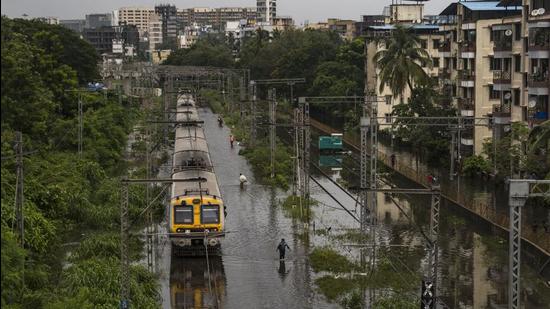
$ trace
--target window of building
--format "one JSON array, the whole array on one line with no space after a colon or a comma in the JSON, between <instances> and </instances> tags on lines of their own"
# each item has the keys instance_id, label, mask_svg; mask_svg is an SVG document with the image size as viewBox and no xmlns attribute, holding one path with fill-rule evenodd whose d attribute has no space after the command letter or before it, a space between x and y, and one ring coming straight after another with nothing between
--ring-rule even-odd
<instances>
[{"instance_id":1,"label":"window of building","mask_svg":"<svg viewBox=\"0 0 550 309\"><path fill-rule=\"evenodd\" d=\"M385 97L386 105L391 105L392 103L392 95L386 95Z\"/></svg>"},{"instance_id":2,"label":"window of building","mask_svg":"<svg viewBox=\"0 0 550 309\"><path fill-rule=\"evenodd\" d=\"M502 70L502 64L500 59L496 59L493 57L489 57L489 60L490 68L488 68L492 71L498 70Z\"/></svg>"},{"instance_id":3,"label":"window of building","mask_svg":"<svg viewBox=\"0 0 550 309\"><path fill-rule=\"evenodd\" d=\"M420 40L420 42L421 48L426 49L427 47L427 40Z\"/></svg>"},{"instance_id":4,"label":"window of building","mask_svg":"<svg viewBox=\"0 0 550 309\"><path fill-rule=\"evenodd\" d=\"M457 60L458 59L454 58L452 60L452 65L454 70L458 69L457 68Z\"/></svg>"},{"instance_id":5,"label":"window of building","mask_svg":"<svg viewBox=\"0 0 550 309\"><path fill-rule=\"evenodd\" d=\"M436 57L434 58L433 59L433 66L437 68L438 66L439 68L440 62L440 58Z\"/></svg>"},{"instance_id":6,"label":"window of building","mask_svg":"<svg viewBox=\"0 0 550 309\"><path fill-rule=\"evenodd\" d=\"M489 99L493 100L500 99L501 96L501 92L496 90L494 90L492 85L490 85L489 88Z\"/></svg>"},{"instance_id":7,"label":"window of building","mask_svg":"<svg viewBox=\"0 0 550 309\"><path fill-rule=\"evenodd\" d=\"M438 39L434 39L433 42L433 49L438 49L440 46L440 40Z\"/></svg>"},{"instance_id":8,"label":"window of building","mask_svg":"<svg viewBox=\"0 0 550 309\"><path fill-rule=\"evenodd\" d=\"M521 70L521 55L514 55L514 71L516 72L520 72Z\"/></svg>"},{"instance_id":9,"label":"window of building","mask_svg":"<svg viewBox=\"0 0 550 309\"><path fill-rule=\"evenodd\" d=\"M518 88L514 88L513 91L513 101L514 105L519 106L520 104L520 99L521 101L520 94L520 89Z\"/></svg>"},{"instance_id":10,"label":"window of building","mask_svg":"<svg viewBox=\"0 0 550 309\"><path fill-rule=\"evenodd\" d=\"M546 11L550 10L550 1L546 0L532 0L531 3L531 8L534 9L538 9L542 8L546 9Z\"/></svg>"},{"instance_id":11,"label":"window of building","mask_svg":"<svg viewBox=\"0 0 550 309\"><path fill-rule=\"evenodd\" d=\"M514 25L514 31L515 39L516 41L521 39L521 24L519 23L515 24Z\"/></svg>"},{"instance_id":12,"label":"window of building","mask_svg":"<svg viewBox=\"0 0 550 309\"><path fill-rule=\"evenodd\" d=\"M392 122L392 118L391 113L385 113L385 121L386 123L390 123Z\"/></svg>"}]
</instances>

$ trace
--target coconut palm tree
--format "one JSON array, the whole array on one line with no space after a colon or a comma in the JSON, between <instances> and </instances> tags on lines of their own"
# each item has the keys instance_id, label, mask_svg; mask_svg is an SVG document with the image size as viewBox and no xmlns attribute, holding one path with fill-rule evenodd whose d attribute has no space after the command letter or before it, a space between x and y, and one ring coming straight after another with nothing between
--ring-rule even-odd
<instances>
[{"instance_id":1,"label":"coconut palm tree","mask_svg":"<svg viewBox=\"0 0 550 309\"><path fill-rule=\"evenodd\" d=\"M430 56L420 45L421 41L417 35L412 32L411 28L398 24L393 29L389 38L385 39L386 49L378 51L374 56L374 60L380 70L380 92L382 92L385 86L389 87L393 93L394 98L401 94L401 101L403 101L403 95L407 86L411 91L415 85L428 83L429 77L424 70L422 66L427 66L431 67L432 63Z\"/></svg>"}]
</instances>

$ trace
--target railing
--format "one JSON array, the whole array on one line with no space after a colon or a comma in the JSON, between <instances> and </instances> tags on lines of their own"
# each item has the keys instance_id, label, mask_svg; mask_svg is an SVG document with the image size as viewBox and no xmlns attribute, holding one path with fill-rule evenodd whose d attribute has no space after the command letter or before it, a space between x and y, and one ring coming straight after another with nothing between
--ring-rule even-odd
<instances>
[{"instance_id":1,"label":"railing","mask_svg":"<svg viewBox=\"0 0 550 309\"><path fill-rule=\"evenodd\" d=\"M439 72L439 77L445 79L450 79L451 75L451 70L448 68L441 68Z\"/></svg>"},{"instance_id":2,"label":"railing","mask_svg":"<svg viewBox=\"0 0 550 309\"><path fill-rule=\"evenodd\" d=\"M550 50L550 30L547 28L534 28L536 29L530 31L529 36L529 51L548 50Z\"/></svg>"},{"instance_id":3,"label":"railing","mask_svg":"<svg viewBox=\"0 0 550 309\"><path fill-rule=\"evenodd\" d=\"M473 70L460 70L460 80L469 81L473 81L475 78L475 71Z\"/></svg>"},{"instance_id":4,"label":"railing","mask_svg":"<svg viewBox=\"0 0 550 309\"><path fill-rule=\"evenodd\" d=\"M511 108L510 104L493 104L493 117L510 117L511 109Z\"/></svg>"},{"instance_id":5,"label":"railing","mask_svg":"<svg viewBox=\"0 0 550 309\"><path fill-rule=\"evenodd\" d=\"M528 87L537 88L550 88L550 75L547 70L547 72L545 73L531 74L528 76Z\"/></svg>"},{"instance_id":6,"label":"railing","mask_svg":"<svg viewBox=\"0 0 550 309\"><path fill-rule=\"evenodd\" d=\"M476 45L474 41L464 41L461 46L461 52L475 52L476 50Z\"/></svg>"},{"instance_id":7,"label":"railing","mask_svg":"<svg viewBox=\"0 0 550 309\"><path fill-rule=\"evenodd\" d=\"M443 197L458 205L492 224L497 226L506 231L508 230L510 223L508 213L497 212L492 202L492 198L486 194L481 193L481 196L470 196L459 190L457 186L453 183L447 184L442 182L441 187L441 192ZM391 158L391 154L387 154L382 150L378 150L377 154L378 160L382 162L388 167L395 166L394 170L409 179L429 189L428 178L428 172L414 169L406 163L402 162L398 159L397 164L392 165ZM550 238L543 231L535 232L527 222L522 222L522 228L521 233L523 239L528 241L544 253L550 256ZM328 134L337 131L329 126L312 119L310 125ZM343 142L360 152L359 139L344 135Z\"/></svg>"},{"instance_id":8,"label":"railing","mask_svg":"<svg viewBox=\"0 0 550 309\"><path fill-rule=\"evenodd\" d=\"M496 70L494 71L493 72L493 83L504 84L502 83L507 84L511 83L511 73L510 71Z\"/></svg>"},{"instance_id":9,"label":"railing","mask_svg":"<svg viewBox=\"0 0 550 309\"><path fill-rule=\"evenodd\" d=\"M493 50L496 52L501 51L512 51L512 42L511 37L508 37L508 39L504 39L498 40L494 42L494 46Z\"/></svg>"},{"instance_id":10,"label":"railing","mask_svg":"<svg viewBox=\"0 0 550 309\"><path fill-rule=\"evenodd\" d=\"M459 98L458 101L458 106L460 110L475 110L474 100L471 98Z\"/></svg>"},{"instance_id":11,"label":"railing","mask_svg":"<svg viewBox=\"0 0 550 309\"><path fill-rule=\"evenodd\" d=\"M451 43L447 41L448 42L444 42L439 46L438 51L441 52L450 52L451 50Z\"/></svg>"}]
</instances>

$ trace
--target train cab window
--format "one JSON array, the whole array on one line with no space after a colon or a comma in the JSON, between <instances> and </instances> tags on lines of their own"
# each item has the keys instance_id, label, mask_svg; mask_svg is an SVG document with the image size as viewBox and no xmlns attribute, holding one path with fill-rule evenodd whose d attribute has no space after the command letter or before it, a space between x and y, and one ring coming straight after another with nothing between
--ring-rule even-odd
<instances>
[{"instance_id":1,"label":"train cab window","mask_svg":"<svg viewBox=\"0 0 550 309\"><path fill-rule=\"evenodd\" d=\"M201 223L206 224L212 224L219 223L220 218L219 211L219 205L202 205L201 210Z\"/></svg>"},{"instance_id":2,"label":"train cab window","mask_svg":"<svg viewBox=\"0 0 550 309\"><path fill-rule=\"evenodd\" d=\"M174 209L174 222L177 224L193 224L194 219L193 218L193 206L175 206Z\"/></svg>"}]
</instances>

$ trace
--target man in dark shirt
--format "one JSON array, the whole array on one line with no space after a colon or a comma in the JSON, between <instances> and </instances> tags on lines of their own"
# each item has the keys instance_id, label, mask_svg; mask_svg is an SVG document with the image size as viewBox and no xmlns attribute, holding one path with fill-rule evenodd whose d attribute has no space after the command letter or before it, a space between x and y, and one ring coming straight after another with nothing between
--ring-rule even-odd
<instances>
[{"instance_id":1,"label":"man in dark shirt","mask_svg":"<svg viewBox=\"0 0 550 309\"><path fill-rule=\"evenodd\" d=\"M290 248L286 243L284 239L281 239L281 241L277 247L278 252L279 250L280 256L280 260L284 260L285 258L285 253L286 249L290 250Z\"/></svg>"}]
</instances>

